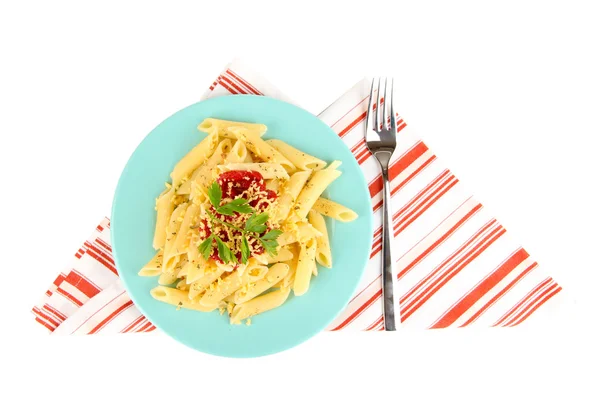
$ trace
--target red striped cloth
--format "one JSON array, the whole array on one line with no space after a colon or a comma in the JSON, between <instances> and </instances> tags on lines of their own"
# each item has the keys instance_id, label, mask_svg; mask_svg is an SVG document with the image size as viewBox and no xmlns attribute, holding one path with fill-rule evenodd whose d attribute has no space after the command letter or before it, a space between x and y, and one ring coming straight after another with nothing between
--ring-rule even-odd
<instances>
[{"instance_id":1,"label":"red striped cloth","mask_svg":"<svg viewBox=\"0 0 600 400\"><path fill-rule=\"evenodd\" d=\"M533 318L551 314L558 301L561 288L520 245L512 240L504 228L460 183L452 173L411 130L401 118L398 125L398 144L390 168L391 190L391 209L393 214L394 248L403 327L434 328L477 326L515 326ZM111 252L109 219L105 218L79 250L72 261L56 279L33 311L36 321L55 334L80 334L153 331L154 327L135 307L120 283ZM369 183L375 224L371 257L358 290L345 309L327 329L383 330L380 275L382 183L378 165L366 147L363 135L370 86L363 79L318 116L346 142L358 161ZM202 98L235 94L266 95L290 101L268 82L239 62L232 62L216 80Z\"/></svg>"}]
</instances>

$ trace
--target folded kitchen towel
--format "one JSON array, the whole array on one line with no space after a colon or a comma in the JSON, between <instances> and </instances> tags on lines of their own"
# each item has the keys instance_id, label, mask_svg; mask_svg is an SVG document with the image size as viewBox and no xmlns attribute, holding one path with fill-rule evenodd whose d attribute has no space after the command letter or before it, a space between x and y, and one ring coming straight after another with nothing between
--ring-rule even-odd
<instances>
[{"instance_id":1,"label":"folded kitchen towel","mask_svg":"<svg viewBox=\"0 0 600 400\"><path fill-rule=\"evenodd\" d=\"M390 172L394 238L393 242L399 290L402 327L436 328L476 326L516 326L526 321L541 320L552 315L562 296L556 296L562 289L525 250L511 239L504 228L460 183L452 173L411 130L403 120L398 119L398 144L391 162ZM37 322L54 334L80 334L153 331L155 327L136 309L120 282L111 252L109 219L105 217L32 311ZM370 90L370 81L362 80L317 116L335 131L351 150L360 165L369 185L374 216L374 227L371 257L362 280L353 298L327 330L383 330L380 272L381 252L381 232L382 181L378 164L367 148L363 137ZM264 95L290 102L279 90L239 61L233 61L216 79L202 98L239 94Z\"/></svg>"}]
</instances>

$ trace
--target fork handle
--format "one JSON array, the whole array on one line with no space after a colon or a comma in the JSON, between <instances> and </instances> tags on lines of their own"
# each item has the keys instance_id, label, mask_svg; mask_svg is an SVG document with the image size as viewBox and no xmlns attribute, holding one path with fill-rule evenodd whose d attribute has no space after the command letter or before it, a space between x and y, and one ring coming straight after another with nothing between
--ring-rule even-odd
<instances>
[{"instance_id":1,"label":"fork handle","mask_svg":"<svg viewBox=\"0 0 600 400\"><path fill-rule=\"evenodd\" d=\"M383 253L382 262L382 284L384 312L384 326L386 331L395 331L396 329L398 314L395 307L398 307L394 288L395 278L393 270L393 261L391 252L392 248L391 243L393 236L393 228L390 210L390 187L389 183L388 170L387 166L382 166L383 190L383 212L382 235L382 249Z\"/></svg>"}]
</instances>

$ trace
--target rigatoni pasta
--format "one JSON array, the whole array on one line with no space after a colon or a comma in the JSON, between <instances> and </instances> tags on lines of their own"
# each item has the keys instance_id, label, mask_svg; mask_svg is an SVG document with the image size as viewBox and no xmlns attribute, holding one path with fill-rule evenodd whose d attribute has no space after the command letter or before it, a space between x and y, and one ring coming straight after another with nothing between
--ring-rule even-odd
<instances>
[{"instance_id":1,"label":"rigatoni pasta","mask_svg":"<svg viewBox=\"0 0 600 400\"><path fill-rule=\"evenodd\" d=\"M317 264L331 269L333 262L329 235L324 216L340 221L350 221L357 217L353 211L333 201L321 197L327 186L341 175L339 161L326 162L276 139L262 139L268 128L264 125L207 118L197 128L209 135L178 162L171 174L171 181L156 200L156 222L153 245L157 251L152 259L140 269L139 276L157 276L159 285L151 290L151 295L159 301L181 308L204 312L219 310L227 313L231 324L250 323L250 317L281 306L293 291L295 296L302 296L309 291L312 277L318 274Z\"/></svg>"}]
</instances>

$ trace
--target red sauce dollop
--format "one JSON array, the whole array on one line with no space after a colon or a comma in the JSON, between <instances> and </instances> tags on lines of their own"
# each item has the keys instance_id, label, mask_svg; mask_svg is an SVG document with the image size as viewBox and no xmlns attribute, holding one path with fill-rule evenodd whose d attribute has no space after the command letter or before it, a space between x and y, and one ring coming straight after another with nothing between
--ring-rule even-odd
<instances>
[{"instance_id":1,"label":"red sauce dollop","mask_svg":"<svg viewBox=\"0 0 600 400\"><path fill-rule=\"evenodd\" d=\"M259 189L260 194L249 201L249 205L261 211L267 208L268 204L277 199L277 194L273 191L265 188L265 183L263 177L259 172L253 171L243 171L235 170L224 172L218 176L217 181L221 189L223 199L232 199L240 196L245 199L249 199L249 188L255 184ZM206 220L201 220L199 229L203 240L212 234ZM212 205L209 211L219 218L230 223L234 221L234 216L227 216L217 213ZM260 246L251 246L251 253L256 254L262 254L265 250ZM218 237L226 243L230 238L227 232L220 232ZM222 263L218 254L218 250L214 248L210 258ZM232 249L236 252L236 256L239 262L241 259L241 254L239 251ZM241 233L235 232L234 236Z\"/></svg>"}]
</instances>

